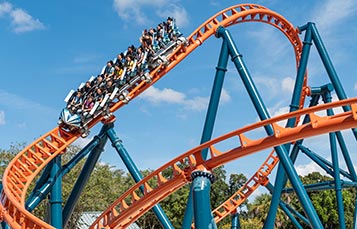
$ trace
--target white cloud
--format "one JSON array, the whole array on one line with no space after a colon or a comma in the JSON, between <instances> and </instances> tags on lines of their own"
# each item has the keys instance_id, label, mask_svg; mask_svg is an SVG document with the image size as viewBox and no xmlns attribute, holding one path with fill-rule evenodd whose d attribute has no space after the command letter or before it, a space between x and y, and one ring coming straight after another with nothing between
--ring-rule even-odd
<instances>
[{"instance_id":1,"label":"white cloud","mask_svg":"<svg viewBox=\"0 0 357 229\"><path fill-rule=\"evenodd\" d=\"M313 172L318 172L324 175L327 175L327 173L318 165L314 162L311 162L307 164L298 165L296 168L297 173L302 176L305 176Z\"/></svg>"},{"instance_id":2,"label":"white cloud","mask_svg":"<svg viewBox=\"0 0 357 229\"><path fill-rule=\"evenodd\" d=\"M317 8L314 13L314 18L315 20L318 24L320 29L325 30L326 30L334 24L334 26L339 23L343 23L343 20L350 17L357 12L357 4L355 4L355 0L349 0L339 1L333 0L329 0L324 2L325 4L322 5L318 4Z\"/></svg>"},{"instance_id":3,"label":"white cloud","mask_svg":"<svg viewBox=\"0 0 357 229\"><path fill-rule=\"evenodd\" d=\"M176 91L172 89L169 89L165 88L161 90L155 87L150 87L144 92L143 93L141 97L142 98L149 101L149 102L156 103L161 103L163 102L176 104L180 104L184 103L185 99L185 94Z\"/></svg>"},{"instance_id":4,"label":"white cloud","mask_svg":"<svg viewBox=\"0 0 357 229\"><path fill-rule=\"evenodd\" d=\"M271 117L274 117L285 114L289 112L289 107L287 106L283 107L280 107L268 108L268 110L270 114ZM277 124L283 127L286 126L287 120L283 120L277 123Z\"/></svg>"},{"instance_id":5,"label":"white cloud","mask_svg":"<svg viewBox=\"0 0 357 229\"><path fill-rule=\"evenodd\" d=\"M230 95L228 93L224 88L221 93L220 102L221 102L225 103L230 101L231 99Z\"/></svg>"},{"instance_id":6,"label":"white cloud","mask_svg":"<svg viewBox=\"0 0 357 229\"><path fill-rule=\"evenodd\" d=\"M357 90L357 83L355 83L354 86L354 90Z\"/></svg>"},{"instance_id":7,"label":"white cloud","mask_svg":"<svg viewBox=\"0 0 357 229\"><path fill-rule=\"evenodd\" d=\"M0 89L0 105L8 106L13 108L16 109L24 111L28 111L35 112L33 111L44 113L56 114L58 111L50 107L45 106L33 101L23 97L13 94L12 94Z\"/></svg>"},{"instance_id":8,"label":"white cloud","mask_svg":"<svg viewBox=\"0 0 357 229\"><path fill-rule=\"evenodd\" d=\"M294 87L295 83L295 80L294 79L290 77L287 77L283 79L281 83L282 87L283 90L289 92L293 92Z\"/></svg>"},{"instance_id":9,"label":"white cloud","mask_svg":"<svg viewBox=\"0 0 357 229\"><path fill-rule=\"evenodd\" d=\"M33 18L32 16L22 9L18 8L14 8L10 3L6 2L0 4L0 16L8 16L11 20L11 24L12 28L15 33L22 33L31 31L36 30L40 30L45 28L44 24L38 19Z\"/></svg>"},{"instance_id":10,"label":"white cloud","mask_svg":"<svg viewBox=\"0 0 357 229\"><path fill-rule=\"evenodd\" d=\"M178 26L182 27L188 24L188 19L186 10L183 7L171 2L167 0L114 0L113 3L114 8L117 13L119 17L128 22L134 21L140 25L144 25L150 22L151 24L150 16L145 12L155 12L156 16L163 18L170 16L176 18ZM151 10L145 10L149 8Z\"/></svg>"},{"instance_id":11,"label":"white cloud","mask_svg":"<svg viewBox=\"0 0 357 229\"><path fill-rule=\"evenodd\" d=\"M168 5L163 9L159 9L157 12L157 15L164 18L170 16L176 19L176 23L181 27L187 26L189 22L188 19L188 15L186 10L182 7L172 3Z\"/></svg>"},{"instance_id":12,"label":"white cloud","mask_svg":"<svg viewBox=\"0 0 357 229\"><path fill-rule=\"evenodd\" d=\"M190 110L200 111L204 110L208 108L209 98L207 97L196 97L194 98L189 100L185 100L184 103L184 105L185 109Z\"/></svg>"},{"instance_id":13,"label":"white cloud","mask_svg":"<svg viewBox=\"0 0 357 229\"><path fill-rule=\"evenodd\" d=\"M6 2L2 3L0 5L0 16L2 16L10 12L11 12L12 8L12 5L10 3Z\"/></svg>"},{"instance_id":14,"label":"white cloud","mask_svg":"<svg viewBox=\"0 0 357 229\"><path fill-rule=\"evenodd\" d=\"M205 97L197 96L191 99L187 97L184 93L180 92L174 90L169 88L165 88L161 90L153 86L143 92L140 96L140 98L148 101L154 104L164 103L181 105L187 110L192 110L199 111L207 109L209 101L209 97ZM221 103L225 103L230 101L230 96L227 91L223 89L221 97Z\"/></svg>"},{"instance_id":15,"label":"white cloud","mask_svg":"<svg viewBox=\"0 0 357 229\"><path fill-rule=\"evenodd\" d=\"M5 125L6 121L5 120L5 112L4 111L0 111L0 125Z\"/></svg>"},{"instance_id":16,"label":"white cloud","mask_svg":"<svg viewBox=\"0 0 357 229\"><path fill-rule=\"evenodd\" d=\"M35 19L30 15L21 9L16 9L11 12L10 15L12 19L12 24L14 27L14 32L17 33L30 32L28 31L39 30L43 29L46 27L38 20L40 19Z\"/></svg>"}]
</instances>

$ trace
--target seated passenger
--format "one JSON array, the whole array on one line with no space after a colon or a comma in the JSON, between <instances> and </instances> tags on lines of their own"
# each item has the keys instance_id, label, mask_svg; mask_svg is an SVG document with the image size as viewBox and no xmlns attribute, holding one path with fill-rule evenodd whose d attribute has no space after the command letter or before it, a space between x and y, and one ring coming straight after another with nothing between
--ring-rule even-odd
<instances>
[{"instance_id":1,"label":"seated passenger","mask_svg":"<svg viewBox=\"0 0 357 229\"><path fill-rule=\"evenodd\" d=\"M168 17L166 23L166 27L167 31L166 31L170 39L172 39L172 37L174 29L173 19L170 17Z\"/></svg>"},{"instance_id":2,"label":"seated passenger","mask_svg":"<svg viewBox=\"0 0 357 229\"><path fill-rule=\"evenodd\" d=\"M124 65L125 61L125 58L123 53L121 53L117 55L117 59L115 63L113 64L116 65L121 66L118 64L120 64Z\"/></svg>"},{"instance_id":3,"label":"seated passenger","mask_svg":"<svg viewBox=\"0 0 357 229\"><path fill-rule=\"evenodd\" d=\"M111 80L107 81L105 88L104 87L105 93L106 95L111 96L112 92L114 91L114 87L113 82L114 81Z\"/></svg>"},{"instance_id":4,"label":"seated passenger","mask_svg":"<svg viewBox=\"0 0 357 229\"><path fill-rule=\"evenodd\" d=\"M92 84L91 86L91 82L88 81L86 82L84 87L82 87L81 91L84 96L85 97L91 93L93 89Z\"/></svg>"},{"instance_id":5,"label":"seated passenger","mask_svg":"<svg viewBox=\"0 0 357 229\"><path fill-rule=\"evenodd\" d=\"M114 64L112 60L111 60L107 62L107 65L104 72L104 79L107 81L112 78L114 77Z\"/></svg>"},{"instance_id":6,"label":"seated passenger","mask_svg":"<svg viewBox=\"0 0 357 229\"><path fill-rule=\"evenodd\" d=\"M143 51L142 47L139 47L137 50L137 56L136 54L137 64L138 68L141 68L141 65L144 60L145 54Z\"/></svg>"},{"instance_id":7,"label":"seated passenger","mask_svg":"<svg viewBox=\"0 0 357 229\"><path fill-rule=\"evenodd\" d=\"M95 93L94 94L94 100L99 103L101 103L104 98L104 92L102 87L98 87L100 88L97 88Z\"/></svg>"},{"instance_id":8,"label":"seated passenger","mask_svg":"<svg viewBox=\"0 0 357 229\"><path fill-rule=\"evenodd\" d=\"M67 106L68 110L73 114L76 113L80 113L81 111L80 109L82 105L83 100L82 93L79 91L77 91L76 94L76 96L71 99L73 100L70 100Z\"/></svg>"},{"instance_id":9,"label":"seated passenger","mask_svg":"<svg viewBox=\"0 0 357 229\"><path fill-rule=\"evenodd\" d=\"M149 32L145 29L143 32L143 33L139 40L140 40L141 46L144 48L149 48L150 44L151 46L152 40Z\"/></svg>"},{"instance_id":10,"label":"seated passenger","mask_svg":"<svg viewBox=\"0 0 357 229\"><path fill-rule=\"evenodd\" d=\"M170 42L170 38L167 31L168 31L167 27L168 27L167 23L164 21L161 25L163 31L162 34L163 39L163 43L166 45Z\"/></svg>"},{"instance_id":11,"label":"seated passenger","mask_svg":"<svg viewBox=\"0 0 357 229\"><path fill-rule=\"evenodd\" d=\"M89 96L85 101L83 104L82 109L82 116L84 119L88 119L90 115L90 112L94 106L93 96Z\"/></svg>"},{"instance_id":12,"label":"seated passenger","mask_svg":"<svg viewBox=\"0 0 357 229\"><path fill-rule=\"evenodd\" d=\"M136 50L135 46L133 45L132 45L128 47L127 51L126 56L135 56Z\"/></svg>"},{"instance_id":13,"label":"seated passenger","mask_svg":"<svg viewBox=\"0 0 357 229\"><path fill-rule=\"evenodd\" d=\"M134 61L131 59L133 59L132 56L128 56L130 55L126 56L126 69L127 67L126 74L127 76L131 76L132 71L134 70Z\"/></svg>"},{"instance_id":14,"label":"seated passenger","mask_svg":"<svg viewBox=\"0 0 357 229\"><path fill-rule=\"evenodd\" d=\"M160 47L163 48L164 48L169 40L168 35L166 40L165 38L164 40L165 35L165 31L162 23L160 23L159 25L158 23L157 30L157 40L159 44Z\"/></svg>"},{"instance_id":15,"label":"seated passenger","mask_svg":"<svg viewBox=\"0 0 357 229\"><path fill-rule=\"evenodd\" d=\"M150 30L150 34L152 39L151 47L154 52L156 53L160 48L159 41L157 39L157 31L155 29L151 28Z\"/></svg>"},{"instance_id":16,"label":"seated passenger","mask_svg":"<svg viewBox=\"0 0 357 229\"><path fill-rule=\"evenodd\" d=\"M96 79L95 79L93 84L93 88L103 87L105 85L105 81L103 79L103 75L98 75Z\"/></svg>"}]
</instances>

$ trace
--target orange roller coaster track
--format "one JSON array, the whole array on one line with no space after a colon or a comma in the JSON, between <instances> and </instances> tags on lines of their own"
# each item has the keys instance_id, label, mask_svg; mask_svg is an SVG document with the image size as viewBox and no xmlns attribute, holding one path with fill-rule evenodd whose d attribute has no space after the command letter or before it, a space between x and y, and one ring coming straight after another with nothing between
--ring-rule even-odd
<instances>
[{"instance_id":1,"label":"orange roller coaster track","mask_svg":"<svg viewBox=\"0 0 357 229\"><path fill-rule=\"evenodd\" d=\"M127 225L160 200L190 180L187 175L189 171L203 167L207 169L211 169L232 160L282 143L294 141L301 138L356 126L356 111L348 112L330 117L317 118L313 115L315 122L289 129L285 129L275 124L278 120L283 120L289 117L299 117L304 114L311 114L319 109L327 109L328 107L355 104L356 100L349 100L327 106L320 106L316 109L305 109L295 113L264 121L233 132L211 141L194 149L165 165L127 192L126 197L131 197L131 203L126 203L127 199L118 199L96 222L91 228L99 228L99 225L106 225L105 227L112 225ZM30 184L45 166L58 155L65 153L67 147L75 141L80 135L79 133L69 133L57 127L32 143L19 153L9 164L3 177L3 189L1 195L1 218L7 222L11 228L53 228L52 226L39 219L26 210L24 206L27 191ZM153 79L150 83L142 81L128 95L133 99L160 79L206 40L216 33L216 29L220 26L226 27L245 22L262 22L273 26L283 32L293 46L298 66L302 50L302 44L299 38L297 30L282 16L264 7L253 4L243 4L228 8L216 14L204 23L187 38L188 44L179 46L169 57L169 64L165 66L161 65L149 73ZM246 132L272 123L275 129L279 127L279 134L265 138L254 140L250 140L243 136ZM242 142L240 146L227 152L221 152L215 149L214 144L235 136ZM211 158L205 162L198 154L203 148L210 148ZM171 179L163 177L160 173L166 169L174 170L174 175ZM277 159L272 153L268 158L270 170L276 164ZM110 111L114 112L126 104L120 101L111 106ZM264 183L257 175L252 178L246 186L249 191L251 182ZM104 120L101 115L89 123L89 128ZM157 181L157 187L149 186L146 182L154 177ZM186 170L180 169L177 164L179 161L189 164ZM146 191L144 195L138 193L137 188L143 183ZM300 108L302 108L306 94L304 89L300 101ZM217 210L215 216L224 215ZM241 196L248 194L242 192ZM236 202L233 198L230 202ZM304 84L306 87L306 76Z\"/></svg>"},{"instance_id":2,"label":"orange roller coaster track","mask_svg":"<svg viewBox=\"0 0 357 229\"><path fill-rule=\"evenodd\" d=\"M205 143L185 153L169 162L150 174L130 189L118 199L92 224L91 229L112 228L125 228L160 201L185 184L191 181L190 175L192 171L199 170L211 170L230 161L276 146L325 133L356 127L357 125L357 99L344 100L324 105L303 109L263 121L254 124L232 132ZM249 181L245 188L238 191L240 198L233 197L229 200L233 203L232 207L226 206L227 211L233 211L235 207L245 200L244 196L255 189L256 184L266 184L265 176L262 176L263 179L257 179ZM309 115L311 122L291 128L284 128L278 125L278 122L292 118L301 116L304 115ZM245 136L250 132L261 128L271 124L274 128L274 135L257 139L250 139ZM352 106L354 110L332 116L321 117L315 114L316 112L347 105ZM217 149L215 145L233 138L237 139L238 146L224 152ZM201 151L208 148L211 156L208 160L203 160ZM173 171L173 175L170 178L163 175L168 171ZM140 187L144 187L144 194L141 194ZM216 211L214 215L219 216L220 212Z\"/></svg>"}]
</instances>

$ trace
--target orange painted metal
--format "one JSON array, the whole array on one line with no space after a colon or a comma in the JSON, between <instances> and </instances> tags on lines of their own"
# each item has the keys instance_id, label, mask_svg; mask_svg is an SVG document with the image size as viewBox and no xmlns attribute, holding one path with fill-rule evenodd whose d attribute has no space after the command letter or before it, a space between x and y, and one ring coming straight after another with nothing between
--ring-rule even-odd
<instances>
[{"instance_id":1,"label":"orange painted metal","mask_svg":"<svg viewBox=\"0 0 357 229\"><path fill-rule=\"evenodd\" d=\"M314 135L323 133L327 131L349 128L356 125L356 111L352 113L346 113L334 119L317 120L318 124L314 127L306 126L301 129L283 130L284 135L270 137L265 139L249 140L242 134L249 130L245 128L233 134L245 143L239 147L228 152L221 153L213 148L214 144L228 138L229 134L198 147L177 158L182 162L189 163L182 171L175 160L150 175L141 182L145 188L145 195L140 194L137 189L140 185L135 186L127 192L127 197L131 198L131 202L124 198L116 202L106 211L102 215L91 228L99 228L100 223L107 228L123 227L137 218L158 202L183 185L190 181L189 173L193 170L199 168L212 169L218 165L265 148L284 142L295 140L297 136L304 137L309 137L308 130ZM21 151L9 164L3 177L3 190L1 194L0 216L14 229L23 228L49 229L53 227L39 219L26 210L24 206L26 194L30 184L44 167L56 156L65 152L66 148L79 137L79 133L68 133L56 127ZM302 45L296 30L288 21L278 14L264 7L253 4L244 4L228 8L216 14L204 23L188 37L188 46L182 45L169 56L170 65L166 66L159 66L149 74L153 79L151 83L142 82L129 92L129 96L133 99L142 92L160 79L207 39L214 34L218 26L226 27L245 22L262 22L272 25L284 33L292 45L295 53L297 64L302 50ZM201 149L210 147L212 158L205 162L200 156ZM171 169L174 173L173 177L163 177L162 173L163 169ZM89 129L101 121L106 121L100 115L89 124ZM113 112L125 104L120 100L109 109ZM157 180L156 186L152 187L146 182L152 179ZM306 93L304 89L300 104L302 108ZM265 124L261 121L258 126L252 125L251 129Z\"/></svg>"},{"instance_id":2,"label":"orange painted metal","mask_svg":"<svg viewBox=\"0 0 357 229\"><path fill-rule=\"evenodd\" d=\"M276 146L296 141L300 139L345 129L357 127L357 122L352 111L346 112L332 116L324 116L317 122L311 122L290 128L285 128L281 127L279 134L256 139L252 139L236 142L241 144L229 150L218 152L216 144L235 138L239 138L245 134L261 129L268 125L277 125L278 122L305 115L309 115L332 108L353 105L357 103L357 98L350 99L304 109L279 116L250 125L214 139L199 146L185 153L169 162L153 172L135 185L114 202L107 210L103 212L91 226L90 229L111 228L125 228L163 199L185 184L191 181L190 176L191 172L196 170L200 167L210 170L234 160ZM264 163L255 176L249 180L244 189L239 190L238 194L220 207L229 212L233 211L234 206L240 203L248 196L252 194L257 187L266 184L266 175L277 162L278 158L273 155L266 160L273 160L273 162ZM214 150L210 152L211 158L205 161L202 159L201 150L205 149ZM226 213L220 210L214 212L217 220ZM173 175L164 179L158 179L171 170L174 171ZM144 194L139 194L141 185L146 188ZM136 193L135 197L132 193Z\"/></svg>"}]
</instances>

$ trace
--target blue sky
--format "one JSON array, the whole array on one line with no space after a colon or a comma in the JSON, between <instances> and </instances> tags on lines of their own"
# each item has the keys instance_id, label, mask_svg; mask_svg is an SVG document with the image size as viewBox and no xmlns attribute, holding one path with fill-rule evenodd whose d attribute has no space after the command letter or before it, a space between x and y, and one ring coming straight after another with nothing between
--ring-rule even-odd
<instances>
[{"instance_id":1,"label":"blue sky","mask_svg":"<svg viewBox=\"0 0 357 229\"><path fill-rule=\"evenodd\" d=\"M16 0L18 1L0 1L0 73L1 77L0 92L0 148L7 150L12 143L21 142L29 143L43 134L55 127L59 113L65 105L63 100L69 91L88 79L92 75L97 75L105 63L132 44L138 46L138 39L143 29L155 26L169 16L175 17L182 32L187 36L206 20L217 12L235 4L244 3L239 1L206 1L168 0L146 0L68 1L43 1L38 3ZM117 117L116 130L133 159L141 169L155 169L175 157L198 145L200 141L206 110L215 72L221 41L212 37L150 89L115 113ZM246 23L230 28L231 32L262 97L272 116L286 112L291 98L291 93L296 73L293 50L286 38L274 28L264 24ZM297 27L310 21L315 22L332 59L348 96L355 97L357 90L356 66L357 48L355 44L357 36L357 2L353 0L299 1L285 0L287 1L253 1L281 14ZM255 122L259 119L231 62L228 69L214 133L214 137ZM249 176L258 168L265 156L261 156L264 152L230 163L225 167L231 172L242 172ZM309 86L319 86L329 82L314 48L312 49L309 65ZM100 160L123 169L120 159L109 145ZM319 150L328 158L327 145L324 137L318 137L310 140L311 148ZM301 158L298 162L298 169L303 174L316 168L309 160ZM76 144L84 145L100 129L98 124L87 139L79 139ZM357 153L351 151L352 159L357 161Z\"/></svg>"}]
</instances>

